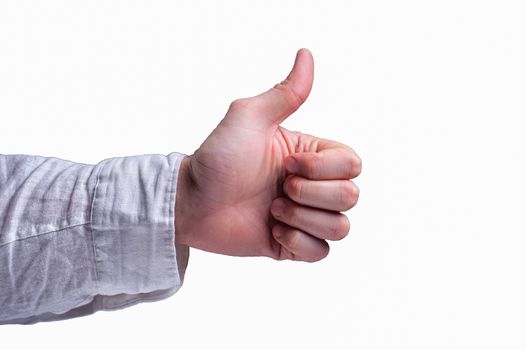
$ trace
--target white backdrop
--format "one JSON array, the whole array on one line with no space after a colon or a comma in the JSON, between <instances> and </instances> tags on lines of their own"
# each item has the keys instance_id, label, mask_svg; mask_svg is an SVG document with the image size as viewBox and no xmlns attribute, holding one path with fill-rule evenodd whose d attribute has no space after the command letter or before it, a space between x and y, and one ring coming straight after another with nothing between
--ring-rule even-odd
<instances>
[{"instance_id":1,"label":"white backdrop","mask_svg":"<svg viewBox=\"0 0 526 350\"><path fill-rule=\"evenodd\" d=\"M364 171L357 181L362 193L357 207L348 212L352 226L349 237L332 245L328 259L314 264L221 256L192 250L184 287L168 300L62 322L0 327L0 347L71 349L129 348L328 349L525 349L526 283L525 165L526 69L526 9L522 1L408 1L205 1L53 0L43 1L5 0L0 5L0 153L42 154L92 164L108 157L177 151L191 154L221 119L232 99L258 94L282 80L290 70L297 48L308 47L313 53L316 67L314 87L308 102L283 126L347 143L363 158Z\"/></svg>"}]
</instances>

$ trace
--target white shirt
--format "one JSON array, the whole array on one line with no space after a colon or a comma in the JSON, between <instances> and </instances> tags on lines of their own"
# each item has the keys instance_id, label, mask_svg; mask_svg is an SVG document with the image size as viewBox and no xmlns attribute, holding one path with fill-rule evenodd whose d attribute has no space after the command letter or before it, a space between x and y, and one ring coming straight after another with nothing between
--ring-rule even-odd
<instances>
[{"instance_id":1,"label":"white shirt","mask_svg":"<svg viewBox=\"0 0 526 350\"><path fill-rule=\"evenodd\" d=\"M140 302L164 299L176 292L182 285L189 255L189 247L175 244L175 204L179 165L186 155L175 152L165 155L155 154L110 158L95 165L83 164L57 158L32 155L0 155L0 324L11 323L26 324L88 315L100 310L112 310L126 307Z\"/></svg>"}]
</instances>

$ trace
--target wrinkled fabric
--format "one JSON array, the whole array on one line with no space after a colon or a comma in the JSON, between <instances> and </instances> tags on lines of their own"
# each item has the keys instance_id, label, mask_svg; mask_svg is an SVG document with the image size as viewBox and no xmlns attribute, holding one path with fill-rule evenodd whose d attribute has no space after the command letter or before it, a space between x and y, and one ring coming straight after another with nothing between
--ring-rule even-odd
<instances>
[{"instance_id":1,"label":"wrinkled fabric","mask_svg":"<svg viewBox=\"0 0 526 350\"><path fill-rule=\"evenodd\" d=\"M178 174L181 161L186 155L174 152L167 155L154 154L109 158L94 165L78 163L58 158L33 155L0 155L0 324L12 323L29 324L88 315L100 310L120 309L140 302L161 300L174 294L182 285L189 255L188 247L175 245L175 204Z\"/></svg>"}]
</instances>

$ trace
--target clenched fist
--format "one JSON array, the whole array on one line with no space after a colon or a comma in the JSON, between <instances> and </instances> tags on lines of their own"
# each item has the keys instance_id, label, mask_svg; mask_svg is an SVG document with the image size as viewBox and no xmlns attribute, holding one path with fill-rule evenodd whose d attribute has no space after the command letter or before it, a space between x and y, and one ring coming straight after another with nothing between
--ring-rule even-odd
<instances>
[{"instance_id":1,"label":"clenched fist","mask_svg":"<svg viewBox=\"0 0 526 350\"><path fill-rule=\"evenodd\" d=\"M361 160L351 148L343 144L283 128L280 123L296 111L309 95L313 81L314 65L311 53L306 49L300 49L297 54L293 69L285 80L271 89L259 95L234 101L223 119L196 151L182 161L179 173L175 213L176 243L212 252L238 256L266 256L276 259L292 259L312 262L324 258L329 253L329 246L326 240L339 240L346 236L350 227L349 219L341 212L351 209L358 201L359 189L350 179L358 176L361 170Z\"/></svg>"}]
</instances>

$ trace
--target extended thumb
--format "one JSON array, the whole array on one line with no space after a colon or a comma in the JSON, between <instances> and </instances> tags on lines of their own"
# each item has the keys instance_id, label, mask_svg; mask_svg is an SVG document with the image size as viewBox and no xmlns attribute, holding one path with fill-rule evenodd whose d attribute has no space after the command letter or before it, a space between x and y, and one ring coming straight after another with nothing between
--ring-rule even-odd
<instances>
[{"instance_id":1,"label":"extended thumb","mask_svg":"<svg viewBox=\"0 0 526 350\"><path fill-rule=\"evenodd\" d=\"M286 79L269 90L259 95L250 98L250 103L254 105L261 114L259 122L265 123L267 127L279 124L298 109L304 102L307 98L312 88L314 73L314 63L312 55L308 49L302 48L297 52L293 68Z\"/></svg>"}]
</instances>

